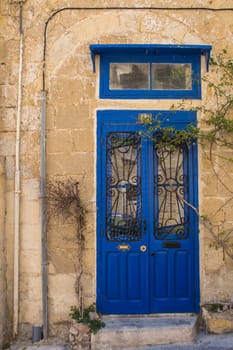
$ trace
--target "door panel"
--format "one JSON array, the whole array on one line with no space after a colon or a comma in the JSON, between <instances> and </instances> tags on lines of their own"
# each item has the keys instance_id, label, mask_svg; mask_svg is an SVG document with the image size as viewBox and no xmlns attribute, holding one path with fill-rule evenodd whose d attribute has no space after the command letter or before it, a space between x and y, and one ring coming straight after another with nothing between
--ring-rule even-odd
<instances>
[{"instance_id":1,"label":"door panel","mask_svg":"<svg viewBox=\"0 0 233 350\"><path fill-rule=\"evenodd\" d=\"M106 289L105 294L107 299L110 300L116 300L121 298L121 278L122 274L121 267L121 255L120 253L112 252L108 252L106 255L105 269L106 269L105 275L106 277Z\"/></svg>"},{"instance_id":2,"label":"door panel","mask_svg":"<svg viewBox=\"0 0 233 350\"><path fill-rule=\"evenodd\" d=\"M142 111L99 111L98 117L97 196L98 209L97 224L98 230L97 235L98 255L97 268L97 307L100 312L110 314L124 314L170 312L191 312L198 311L199 292L198 275L198 254L197 217L188 204L197 207L197 162L196 145L182 145L174 149L158 148L159 136L155 143L146 136L146 126L137 121L142 113L150 113L156 116L160 114L165 121L160 124L164 126L174 126L178 129L184 129L190 122L195 123L196 117L195 112L173 112L159 111L154 112Z\"/></svg>"},{"instance_id":3,"label":"door panel","mask_svg":"<svg viewBox=\"0 0 233 350\"><path fill-rule=\"evenodd\" d=\"M188 276L189 256L187 252L188 251L176 251L175 253L174 266L174 270L175 270L174 274L175 280L175 284L174 293L176 298L188 298L189 294L189 287L188 280L189 274Z\"/></svg>"},{"instance_id":4,"label":"door panel","mask_svg":"<svg viewBox=\"0 0 233 350\"><path fill-rule=\"evenodd\" d=\"M161 281L158 283L153 283L152 286L152 300L159 300L159 298L168 298L168 285L169 287L168 278L168 256L168 252L164 251L157 251L151 259L150 265L152 270L152 276L151 280L154 281ZM160 267L162 266L163 268Z\"/></svg>"},{"instance_id":5,"label":"door panel","mask_svg":"<svg viewBox=\"0 0 233 350\"><path fill-rule=\"evenodd\" d=\"M102 131L102 186L102 199L101 204L102 220L101 224L102 228L101 251L102 249L102 264L106 271L102 277L101 284L102 312L119 313L141 313L146 311L145 306L147 302L144 290L147 277L144 272L147 268L147 252L141 254L140 247L143 245L147 246L148 237L144 233L144 223L142 209L142 146L141 148L142 141L141 137L135 130L135 126L127 127L123 126L105 125Z\"/></svg>"}]
</instances>

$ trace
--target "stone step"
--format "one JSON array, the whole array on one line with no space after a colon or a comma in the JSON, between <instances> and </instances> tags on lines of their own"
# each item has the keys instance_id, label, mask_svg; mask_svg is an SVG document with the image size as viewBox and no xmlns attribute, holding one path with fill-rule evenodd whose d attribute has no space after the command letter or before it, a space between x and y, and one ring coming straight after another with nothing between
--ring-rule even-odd
<instances>
[{"instance_id":1,"label":"stone step","mask_svg":"<svg viewBox=\"0 0 233 350\"><path fill-rule=\"evenodd\" d=\"M145 346L150 346L162 344L183 343L190 343L196 340L198 325L198 315L154 316L150 316L146 315L144 316L126 317L106 316L102 318L106 326L96 334L92 334L91 339L91 350L118 349L137 348Z\"/></svg>"}]
</instances>

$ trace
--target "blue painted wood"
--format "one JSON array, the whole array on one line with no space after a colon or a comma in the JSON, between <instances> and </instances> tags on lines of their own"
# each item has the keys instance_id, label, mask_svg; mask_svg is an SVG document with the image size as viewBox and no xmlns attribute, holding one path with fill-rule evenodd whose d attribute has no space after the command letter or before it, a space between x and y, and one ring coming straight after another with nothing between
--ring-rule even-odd
<instances>
[{"instance_id":1,"label":"blue painted wood","mask_svg":"<svg viewBox=\"0 0 233 350\"><path fill-rule=\"evenodd\" d=\"M99 87L100 98L123 99L170 99L201 99L201 59L200 55L194 56L190 55L176 56L161 56L157 55L153 57L143 56L139 56L133 57L133 63L187 63L191 64L192 70L192 89L188 90L183 89L171 90L148 89L142 90L129 90L131 89L123 90L114 90L109 88L110 74L110 63L127 63L132 62L132 55L127 56L110 56L101 56L100 63L100 89Z\"/></svg>"},{"instance_id":2,"label":"blue painted wood","mask_svg":"<svg viewBox=\"0 0 233 350\"><path fill-rule=\"evenodd\" d=\"M166 44L92 44L89 46L91 53L91 57L93 65L93 70L95 73L95 55L107 55L113 56L111 55L119 56L119 52L122 55L132 55L130 56L138 55L142 55L146 56L153 55L151 56L158 55L170 55L174 54L179 55L204 55L206 58L206 65L208 70L209 63L212 46L208 45L188 45Z\"/></svg>"},{"instance_id":3,"label":"blue painted wood","mask_svg":"<svg viewBox=\"0 0 233 350\"><path fill-rule=\"evenodd\" d=\"M138 113L152 113L153 117L161 120L163 126L171 125L181 130L191 123L196 123L196 113L183 111L172 112L168 111L155 111L109 110L107 111L99 111L97 115L97 235L97 310L105 314L127 314L181 312L199 312L199 306L198 224L197 216L190 208L186 208L189 219L189 235L187 239L179 240L180 248L165 248L162 240L155 239L153 229L154 206L153 179L155 168L152 161L153 157L153 143L146 138L142 136L141 150L142 154L142 161L140 170L142 177L142 217L146 222L146 230L139 242L124 242L130 245L130 249L126 251L118 250L119 242L108 241L105 236L106 211L106 135L110 132L139 132L143 135L146 127L138 122ZM191 204L197 207L198 203L197 184L197 145L193 144L189 148L183 162L184 172L188 172L189 176L188 187L188 194L185 198ZM140 248L144 244L147 248L146 252L141 252Z\"/></svg>"},{"instance_id":4,"label":"blue painted wood","mask_svg":"<svg viewBox=\"0 0 233 350\"><path fill-rule=\"evenodd\" d=\"M211 48L211 46L207 45L139 45L120 45L104 45L100 44L98 45L90 45L91 56L94 70L95 72L95 56L96 54L100 55L100 86L99 88L100 98L133 99L154 99L158 98L167 99L201 99L201 57L203 54L206 58L206 66L208 71ZM192 89L188 90L153 90L152 88L145 90L118 90L110 89L109 86L110 63L120 63L119 62L130 63L153 63L190 63L192 67Z\"/></svg>"}]
</instances>

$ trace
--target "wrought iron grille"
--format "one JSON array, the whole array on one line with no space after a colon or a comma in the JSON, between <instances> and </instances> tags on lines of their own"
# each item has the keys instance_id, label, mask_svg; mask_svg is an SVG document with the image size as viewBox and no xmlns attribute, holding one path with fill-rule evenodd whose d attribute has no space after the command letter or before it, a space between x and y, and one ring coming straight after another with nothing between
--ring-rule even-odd
<instances>
[{"instance_id":1,"label":"wrought iron grille","mask_svg":"<svg viewBox=\"0 0 233 350\"><path fill-rule=\"evenodd\" d=\"M155 230L154 228L155 238L160 239L175 239L173 238L184 239L188 237L188 228L187 224L188 220L188 209L183 200L188 198L187 156L188 152L187 145L184 144L174 149L167 147L163 147L158 149L154 148L154 154L155 166L157 170L154 180L155 196Z\"/></svg>"},{"instance_id":2,"label":"wrought iron grille","mask_svg":"<svg viewBox=\"0 0 233 350\"><path fill-rule=\"evenodd\" d=\"M141 211L141 138L136 132L116 132L107 134L107 144L106 161L107 165L106 184L107 211L106 220L106 231L107 239L111 241L137 241L141 239L142 228Z\"/></svg>"}]
</instances>

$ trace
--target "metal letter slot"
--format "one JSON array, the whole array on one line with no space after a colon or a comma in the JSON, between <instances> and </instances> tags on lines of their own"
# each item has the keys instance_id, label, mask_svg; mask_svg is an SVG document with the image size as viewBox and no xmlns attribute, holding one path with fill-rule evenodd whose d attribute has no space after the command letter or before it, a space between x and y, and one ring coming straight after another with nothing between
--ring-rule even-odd
<instances>
[{"instance_id":1,"label":"metal letter slot","mask_svg":"<svg viewBox=\"0 0 233 350\"><path fill-rule=\"evenodd\" d=\"M126 244L121 244L117 246L117 249L124 251L126 251L130 249L132 247L130 245Z\"/></svg>"},{"instance_id":2,"label":"metal letter slot","mask_svg":"<svg viewBox=\"0 0 233 350\"><path fill-rule=\"evenodd\" d=\"M179 242L174 242L170 241L172 242L164 242L163 245L164 248L179 248L181 247L181 243Z\"/></svg>"}]
</instances>

